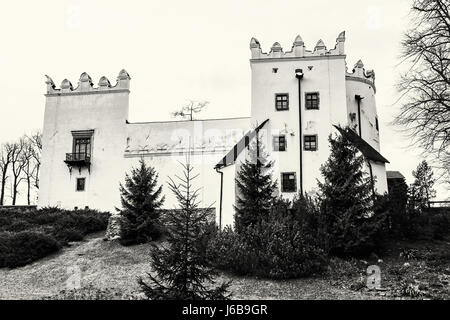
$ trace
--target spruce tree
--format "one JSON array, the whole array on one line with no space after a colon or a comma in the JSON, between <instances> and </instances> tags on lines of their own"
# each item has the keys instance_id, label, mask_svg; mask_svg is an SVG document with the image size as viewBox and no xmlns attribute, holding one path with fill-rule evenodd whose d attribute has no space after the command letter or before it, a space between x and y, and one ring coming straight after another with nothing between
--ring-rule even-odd
<instances>
[{"instance_id":1,"label":"spruce tree","mask_svg":"<svg viewBox=\"0 0 450 320\"><path fill-rule=\"evenodd\" d=\"M411 198L413 199L414 205L416 207L423 209L429 206L430 199L436 197L436 192L433 188L435 181L433 174L432 168L428 164L426 160L423 160L418 166L416 170L412 172L413 176L415 180L411 186L410 191Z\"/></svg>"},{"instance_id":2,"label":"spruce tree","mask_svg":"<svg viewBox=\"0 0 450 320\"><path fill-rule=\"evenodd\" d=\"M341 135L334 138L330 134L329 141L331 148L331 153L326 163L320 168L324 181L319 183L322 200L322 220L327 239L327 246L330 253L336 255L346 255L361 254L370 249L374 236L377 231L375 218L370 218L373 206L371 181L367 173L363 171L364 158L353 144Z\"/></svg>"},{"instance_id":3,"label":"spruce tree","mask_svg":"<svg viewBox=\"0 0 450 320\"><path fill-rule=\"evenodd\" d=\"M160 212L159 209L163 204L165 197L161 196L162 186L157 186L158 175L152 167L146 165L145 161L141 157L138 167L131 170L131 176L126 173L125 182L125 186L120 184L121 199L122 209L116 209L120 212L121 218L121 237L120 242L125 245L145 243L159 238L161 234L161 229L159 221Z\"/></svg>"},{"instance_id":4,"label":"spruce tree","mask_svg":"<svg viewBox=\"0 0 450 320\"><path fill-rule=\"evenodd\" d=\"M184 177L175 176L180 181L176 182L171 179L169 185L171 190L177 198L180 208L167 213L167 224L168 232L167 245L159 247L154 244L151 256L152 268L155 274L148 273L149 283L142 278L139 279L139 285L148 298L154 300L201 300L206 299L219 300L228 298L227 294L228 282L215 287L215 279L216 273L206 252L206 247L203 243L204 237L209 231L210 222L208 218L210 214L209 208L199 208L198 196L200 189L193 189L192 182L198 175L193 176L193 168L188 161L186 165L182 163L184 170Z\"/></svg>"},{"instance_id":5,"label":"spruce tree","mask_svg":"<svg viewBox=\"0 0 450 320\"><path fill-rule=\"evenodd\" d=\"M235 209L235 230L239 233L246 229L249 225L255 225L259 222L268 217L272 207L276 201L275 196L277 188L277 182L272 181L272 176L270 170L274 162L267 160L267 155L260 141L259 133L257 133L255 142L249 146L249 155L242 164L236 178L236 183L238 192Z\"/></svg>"}]
</instances>

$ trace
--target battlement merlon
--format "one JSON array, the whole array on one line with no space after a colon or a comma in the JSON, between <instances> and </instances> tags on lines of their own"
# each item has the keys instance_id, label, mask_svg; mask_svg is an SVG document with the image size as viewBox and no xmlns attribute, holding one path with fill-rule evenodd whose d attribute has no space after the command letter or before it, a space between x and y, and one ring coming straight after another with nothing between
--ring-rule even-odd
<instances>
[{"instance_id":1,"label":"battlement merlon","mask_svg":"<svg viewBox=\"0 0 450 320\"><path fill-rule=\"evenodd\" d=\"M295 38L291 51L283 52L283 47L277 42L274 43L269 53L262 52L260 44L258 40L253 37L250 42L251 56L251 60L275 59L292 58L309 58L313 57L336 56L345 56L345 30L338 35L334 49L327 50L326 46L322 40L318 41L313 51L306 50L304 43L300 35Z\"/></svg>"},{"instance_id":2,"label":"battlement merlon","mask_svg":"<svg viewBox=\"0 0 450 320\"><path fill-rule=\"evenodd\" d=\"M68 79L64 79L61 84L59 90L55 85L52 79L46 74L46 81L47 89L46 96L71 95L87 94L104 93L125 92L129 92L130 80L131 79L129 75L125 69L122 69L118 75L116 84L113 87L107 77L103 76L99 79L98 87L94 87L91 77L85 72L81 73L79 80L78 85L75 89L72 84Z\"/></svg>"}]
</instances>

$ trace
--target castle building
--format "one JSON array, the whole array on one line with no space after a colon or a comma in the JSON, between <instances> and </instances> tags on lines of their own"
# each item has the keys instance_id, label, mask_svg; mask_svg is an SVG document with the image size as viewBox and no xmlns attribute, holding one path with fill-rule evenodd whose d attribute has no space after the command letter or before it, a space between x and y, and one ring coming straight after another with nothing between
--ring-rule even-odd
<instances>
[{"instance_id":1,"label":"castle building","mask_svg":"<svg viewBox=\"0 0 450 320\"><path fill-rule=\"evenodd\" d=\"M116 84L112 85L106 77L101 77L96 88L87 72L81 75L76 89L66 78L58 89L48 76L43 134L43 146L39 196L39 206L59 206L65 208L92 208L114 212L120 205L119 183L124 181L125 174L142 158L158 172L166 199L164 207L168 209L176 207L176 200L168 188L167 179L181 173L180 161L184 162L188 153L192 164L199 175L193 184L200 189L200 206L215 208L216 220L221 226L233 223L234 206L237 192L234 178L247 154L249 144L258 132L261 136L266 151L273 162L272 175L278 180L279 194L291 199L300 192L311 193L317 188L317 179L321 180L320 167L330 155L328 140L330 134L343 134L356 145L366 159L366 169L372 178L374 192L382 194L388 191L385 165L388 161L380 153L379 130L375 98L375 72L365 70L362 62L358 61L351 72L346 69L345 32L337 36L335 48L328 50L322 40L318 41L313 51L307 50L301 37L297 35L290 51L284 52L279 43L273 44L268 53L262 51L260 43L253 37L250 42L251 58L251 116L242 118L128 123L130 76L124 69L119 73ZM343 130L347 126L353 130Z\"/></svg>"}]
</instances>

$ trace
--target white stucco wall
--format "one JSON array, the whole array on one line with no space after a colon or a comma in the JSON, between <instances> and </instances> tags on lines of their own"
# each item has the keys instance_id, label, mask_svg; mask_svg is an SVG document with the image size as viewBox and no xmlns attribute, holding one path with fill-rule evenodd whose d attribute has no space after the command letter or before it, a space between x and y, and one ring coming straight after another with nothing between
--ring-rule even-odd
<instances>
[{"instance_id":1,"label":"white stucco wall","mask_svg":"<svg viewBox=\"0 0 450 320\"><path fill-rule=\"evenodd\" d=\"M39 207L52 206L58 206L69 209L88 207L103 210L114 211L114 207L120 204L118 196L119 192L118 188L124 169L123 153L126 139L126 121L128 114L129 80L122 80L113 88L106 88L100 91L91 87L83 87L82 83L75 89L54 90L51 88L47 91L43 130L43 136L42 165L40 174ZM78 168L73 168L70 175L68 167L64 161L67 153L72 153L73 139L71 130L93 130L90 174L86 168L82 168L80 173ZM86 177L86 191L76 192L76 177Z\"/></svg>"},{"instance_id":2,"label":"white stucco wall","mask_svg":"<svg viewBox=\"0 0 450 320\"><path fill-rule=\"evenodd\" d=\"M379 152L380 150L379 130L376 129L376 119L378 118L376 106L375 94L373 86L367 83L355 80L347 79L346 84L347 96L348 116L349 125L356 125L357 131L359 133L358 122L358 106L356 98L355 100L355 95L359 95L364 98L360 101L361 119L361 137ZM350 118L350 113L353 113L357 116L353 122Z\"/></svg>"},{"instance_id":3,"label":"white stucco wall","mask_svg":"<svg viewBox=\"0 0 450 320\"><path fill-rule=\"evenodd\" d=\"M375 184L375 189L376 193L382 195L388 192L388 188L386 174L386 167L384 163L376 162L371 162L373 175L374 176Z\"/></svg>"},{"instance_id":4,"label":"white stucco wall","mask_svg":"<svg viewBox=\"0 0 450 320\"><path fill-rule=\"evenodd\" d=\"M298 82L295 76L295 69L302 69L304 74L301 84L301 93L302 129L303 135L318 135L318 151L303 151L303 191L311 191L317 187L317 178L320 178L320 167L327 159L329 155L328 136L335 131L333 124L345 125L347 121L345 78L345 56L331 56L333 57L313 58L300 58L296 60L286 59L252 61L252 121L260 123L266 119L271 119L265 128L268 136L267 145L276 166L274 172L276 178L280 181L281 172L296 172L298 189L300 184L299 167L299 115ZM305 105L305 96L306 92L319 92L320 100L319 110L306 110ZM285 134L287 141L287 152L273 152L273 148L271 136ZM275 97L276 93L289 93L289 111L277 111L275 107ZM283 197L292 198L296 193L283 193ZM277 73L272 72L272 68L278 68Z\"/></svg>"},{"instance_id":5,"label":"white stucco wall","mask_svg":"<svg viewBox=\"0 0 450 320\"><path fill-rule=\"evenodd\" d=\"M222 227L229 226L234 226L234 218L235 210L234 208L236 196L236 185L235 181L237 169L236 165L231 165L220 170L224 173L223 189L224 191L223 196L222 219Z\"/></svg>"},{"instance_id":6,"label":"white stucco wall","mask_svg":"<svg viewBox=\"0 0 450 320\"><path fill-rule=\"evenodd\" d=\"M139 123L127 124L127 137L128 145L124 154L125 166L128 173L132 166L136 166L142 156L147 163L155 168L159 175L159 184L163 185L163 192L166 197L164 205L165 209L177 208L178 204L174 195L168 187L169 177L176 181L175 175L183 176L183 169L180 162L186 163L188 150L191 150L190 162L198 176L193 182L194 189L199 189L199 206L205 208L210 206L215 208L217 224L219 222L220 200L220 174L213 168L223 157L242 137L248 130L250 123L250 118L235 118L231 119L182 121ZM223 209L222 225L232 224L234 197L234 165L221 170L224 172L223 202L222 211Z\"/></svg>"}]
</instances>

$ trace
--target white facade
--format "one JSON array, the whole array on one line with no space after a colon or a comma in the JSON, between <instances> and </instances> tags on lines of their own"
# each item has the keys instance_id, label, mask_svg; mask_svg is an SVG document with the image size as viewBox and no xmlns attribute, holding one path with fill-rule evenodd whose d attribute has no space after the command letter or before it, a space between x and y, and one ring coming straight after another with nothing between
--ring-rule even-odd
<instances>
[{"instance_id":1,"label":"white facade","mask_svg":"<svg viewBox=\"0 0 450 320\"><path fill-rule=\"evenodd\" d=\"M88 207L114 212L120 205L119 183L123 182L125 174L142 157L157 170L166 198L164 208L176 208L176 202L167 185L167 179L182 171L178 161L184 161L187 153L191 152L191 162L199 175L194 184L201 189L200 195L201 207L215 207L217 221L223 225L232 224L236 191L235 178L240 163L245 157L244 136L263 124L259 131L263 133L265 147L275 164L273 175L279 181L280 191L284 197L291 198L300 190L307 192L314 191L320 178L320 167L329 157L328 135L337 132L334 125L355 127L355 130L370 147L365 148L375 181L375 188L378 193L388 192L384 161L380 161L380 148L375 99L375 77L373 71L366 72L361 62L357 63L352 73L347 73L344 48L345 32L337 37L335 48L328 51L321 40L312 51L306 50L301 37L296 38L291 51L285 52L276 42L269 53L263 53L257 39L252 39L250 44L251 54L252 89L251 118L133 123L127 123L130 77L124 69L120 72L116 85L112 86L105 77L101 78L97 87L93 86L91 78L85 73L81 75L78 86L74 89L68 80L63 81L60 89L56 89L52 80L48 77L43 135L43 149L39 206ZM282 189L283 173L295 175L295 190ZM274 137L284 136L285 151L274 150ZM315 139L315 150L305 150L305 139ZM288 99L282 110L277 110L276 99ZM314 97L319 101L312 110L307 108ZM79 157L80 149L86 155ZM76 191L83 184L83 191ZM227 154L225 163L221 160Z\"/></svg>"}]
</instances>

